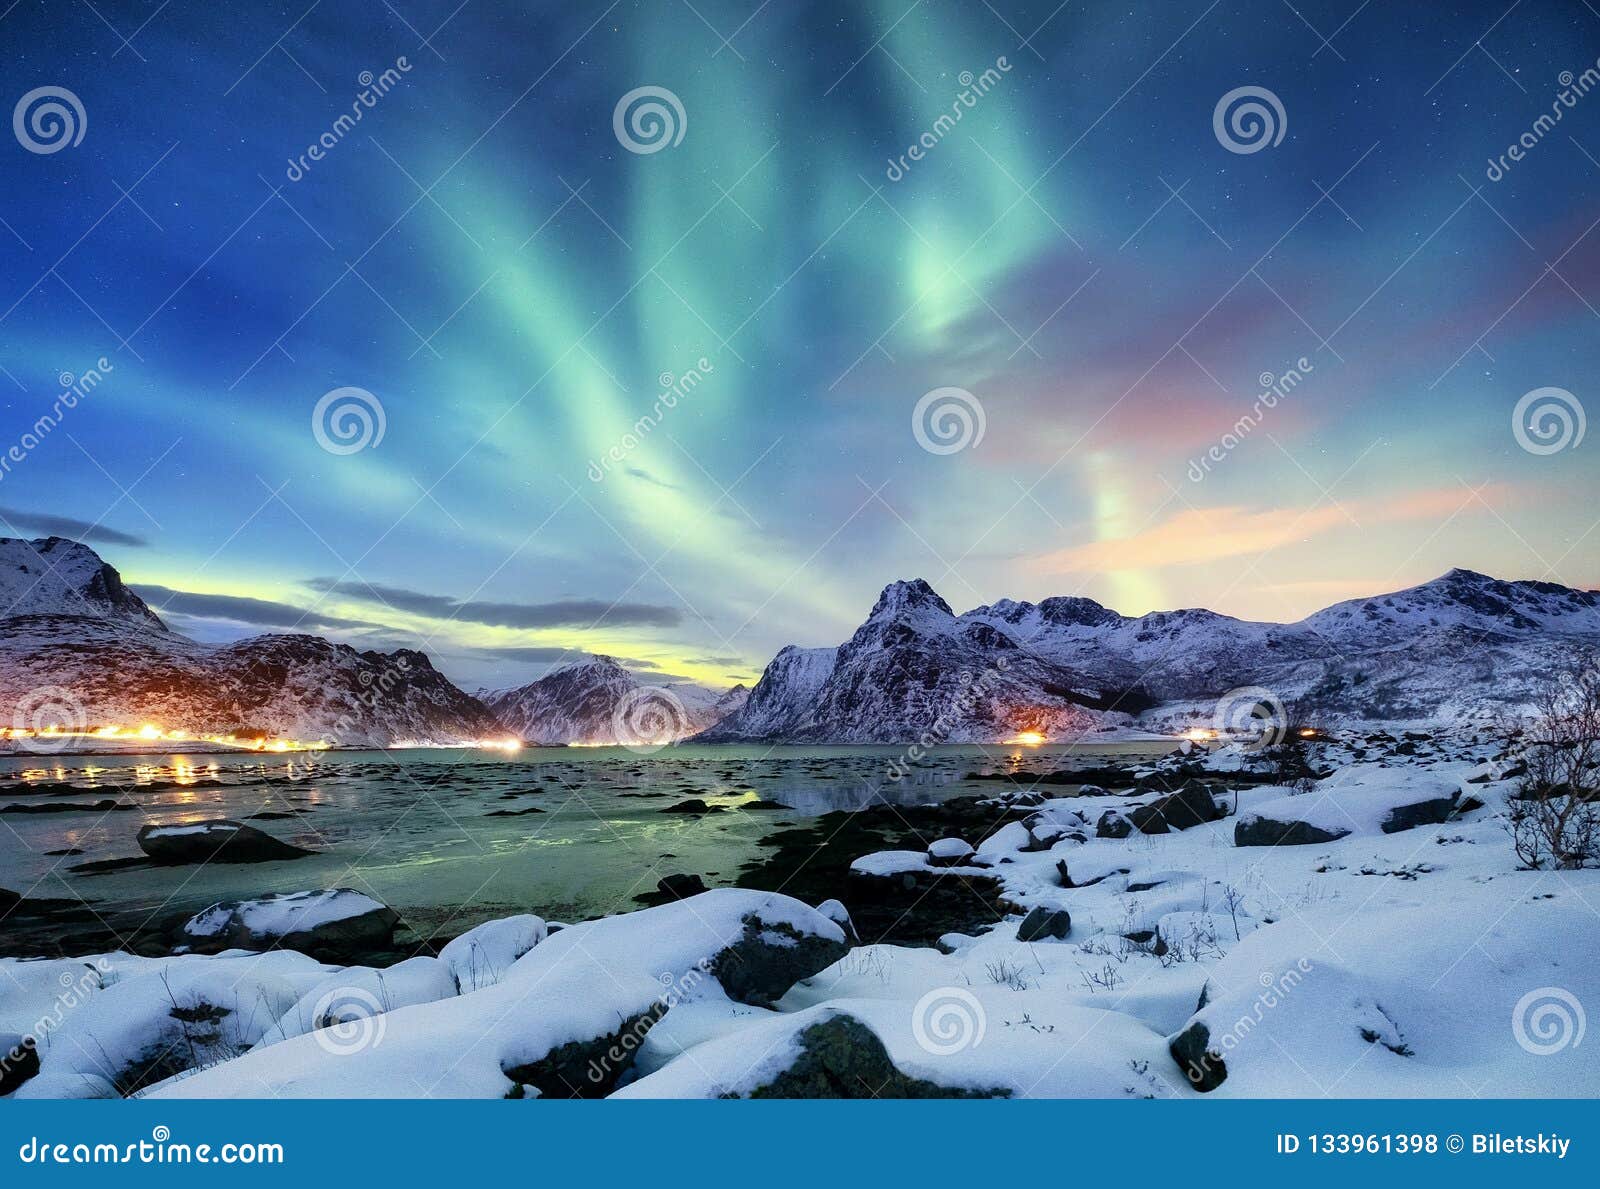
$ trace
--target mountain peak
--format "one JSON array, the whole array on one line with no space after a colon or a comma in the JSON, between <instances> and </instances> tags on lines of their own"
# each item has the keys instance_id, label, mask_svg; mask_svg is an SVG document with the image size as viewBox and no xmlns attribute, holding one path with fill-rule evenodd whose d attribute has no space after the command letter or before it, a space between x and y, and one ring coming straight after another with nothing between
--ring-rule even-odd
<instances>
[{"instance_id":1,"label":"mountain peak","mask_svg":"<svg viewBox=\"0 0 1600 1189\"><path fill-rule=\"evenodd\" d=\"M55 536L30 540L0 537L0 619L23 615L66 615L131 622L139 626L166 632L165 626L139 597L123 584L120 574L87 545L63 537Z\"/></svg>"},{"instance_id":2,"label":"mountain peak","mask_svg":"<svg viewBox=\"0 0 1600 1189\"><path fill-rule=\"evenodd\" d=\"M954 612L941 596L940 597L924 579L896 580L884 588L871 612L870 619L895 618L908 611L933 610L953 619Z\"/></svg>"}]
</instances>

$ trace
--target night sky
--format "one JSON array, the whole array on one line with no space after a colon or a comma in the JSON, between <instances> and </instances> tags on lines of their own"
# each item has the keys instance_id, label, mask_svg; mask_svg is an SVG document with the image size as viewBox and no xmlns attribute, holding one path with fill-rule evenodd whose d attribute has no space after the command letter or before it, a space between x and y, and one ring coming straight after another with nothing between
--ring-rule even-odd
<instances>
[{"instance_id":1,"label":"night sky","mask_svg":"<svg viewBox=\"0 0 1600 1189\"><path fill-rule=\"evenodd\" d=\"M45 153L0 137L0 452L12 446L104 357L98 385L0 472L0 534L84 537L183 629L211 640L295 627L370 646L422 643L464 686L517 684L587 649L717 685L752 679L779 646L843 640L891 579L924 576L959 610L997 599L1084 593L1127 613L1190 605L1278 621L1465 566L1503 576L1600 585L1598 443L1514 433L1513 410L1532 389L1565 389L1569 416L1600 393L1600 92L1576 93L1600 52L1600 4L1402 4L1356 0L799 2L644 0L571 4L438 0L221 5L188 0L16 0L0 15L0 70L7 108L38 87L66 88L83 107L82 140ZM1213 124L1218 100L1241 86L1268 90L1282 106L1281 141L1232 152ZM613 125L619 99L643 86L669 91L667 140L648 143L648 110L630 152ZM381 406L382 431L330 413L351 398ZM696 381L641 434L634 427L691 371ZM1490 169L1554 104L1563 118ZM1297 386L1263 410L1259 394L1292 368ZM1197 468L1243 417L1250 430Z\"/></svg>"}]
</instances>

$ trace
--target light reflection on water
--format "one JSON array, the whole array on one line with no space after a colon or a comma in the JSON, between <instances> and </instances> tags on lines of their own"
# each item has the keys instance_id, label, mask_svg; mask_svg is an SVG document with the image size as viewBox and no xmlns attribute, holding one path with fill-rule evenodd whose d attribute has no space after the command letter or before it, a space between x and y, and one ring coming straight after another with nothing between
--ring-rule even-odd
<instances>
[{"instance_id":1,"label":"light reflection on water","mask_svg":"<svg viewBox=\"0 0 1600 1189\"><path fill-rule=\"evenodd\" d=\"M448 923L454 933L483 919L526 910L565 920L627 909L664 874L683 870L730 883L743 863L761 854L759 840L780 824L874 804L917 805L994 789L962 780L968 772L1086 766L1117 756L1158 755L1169 743L1032 748L960 746L934 748L899 781L886 776L904 751L893 747L751 747L685 745L643 757L618 748L528 749L512 755L474 750L338 752L273 761L227 754L70 757L0 757L0 805L116 801L136 807L125 811L6 815L0 833L0 885L41 897L87 898L112 908L153 912L197 911L216 900L322 886L354 886L395 906L419 932ZM139 855L134 836L145 823L193 822L214 817L237 818L317 854L300 860L257 865L127 869L99 875L71 873L72 865ZM713 810L703 816L661 812L694 797Z\"/></svg>"}]
</instances>

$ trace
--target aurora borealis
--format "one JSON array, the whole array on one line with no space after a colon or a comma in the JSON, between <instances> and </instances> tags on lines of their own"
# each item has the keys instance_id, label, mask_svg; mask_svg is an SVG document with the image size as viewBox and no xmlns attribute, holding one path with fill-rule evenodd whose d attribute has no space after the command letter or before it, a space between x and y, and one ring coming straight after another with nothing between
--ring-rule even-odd
<instances>
[{"instance_id":1,"label":"aurora borealis","mask_svg":"<svg viewBox=\"0 0 1600 1189\"><path fill-rule=\"evenodd\" d=\"M21 439L73 378L109 360L103 381L0 478L0 534L28 536L95 524L91 542L182 629L209 638L296 627L371 646L423 643L464 686L525 681L557 658L594 650L717 685L753 678L779 646L843 640L887 581L921 575L960 609L997 599L1084 593L1127 613L1195 604L1250 618L1295 619L1334 600L1410 585L1453 567L1597 586L1595 442L1541 455L1518 446L1511 413L1525 392L1555 386L1594 409L1600 341L1600 95L1581 95L1497 182L1485 173L1600 56L1600 13L1578 3L1366 5L1357 0L834 3L650 0L574 5L447 0L221 5L18 0L0 18L6 104L39 86L70 89L87 116L82 143L39 154L6 137L0 198L0 450ZM1239 86L1270 89L1286 113L1281 143L1243 154L1219 143L1213 106ZM319 398L344 386L371 392L383 408L382 440L347 454L323 449L311 428ZM922 395L945 386L970 392L982 408L982 440L947 454L921 447L911 417ZM653 152L629 152L613 124L618 99L642 86L666 89L682 104L681 140ZM1303 359L1300 381L1239 434L1263 390ZM1189 466L1232 431L1236 440L1197 482Z\"/></svg>"}]
</instances>

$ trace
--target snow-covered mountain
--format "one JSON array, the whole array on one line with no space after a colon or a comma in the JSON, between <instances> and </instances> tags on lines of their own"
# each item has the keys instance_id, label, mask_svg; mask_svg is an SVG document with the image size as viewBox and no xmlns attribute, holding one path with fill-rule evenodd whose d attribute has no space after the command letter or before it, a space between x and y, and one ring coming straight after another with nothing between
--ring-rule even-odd
<instances>
[{"instance_id":1,"label":"snow-covered mountain","mask_svg":"<svg viewBox=\"0 0 1600 1189\"><path fill-rule=\"evenodd\" d=\"M81 614L166 632L165 625L136 594L124 586L118 572L87 546L58 536L29 541L0 536L0 621L15 616L43 613Z\"/></svg>"},{"instance_id":2,"label":"snow-covered mountain","mask_svg":"<svg viewBox=\"0 0 1600 1189\"><path fill-rule=\"evenodd\" d=\"M503 691L480 691L478 696L501 723L529 743L655 744L673 742L705 730L743 706L748 692L742 684L724 692L686 682L646 684L610 656L598 655L559 667L533 683Z\"/></svg>"},{"instance_id":3,"label":"snow-covered mountain","mask_svg":"<svg viewBox=\"0 0 1600 1189\"><path fill-rule=\"evenodd\" d=\"M221 646L202 645L169 630L90 548L57 537L33 541L0 538L0 712L0 727L94 729L111 726L135 730L147 724L200 737L230 734L357 746L384 746L403 741L436 743L472 740L505 734L488 710L437 672L423 653L362 651L310 635L263 635Z\"/></svg>"},{"instance_id":4,"label":"snow-covered mountain","mask_svg":"<svg viewBox=\"0 0 1600 1189\"><path fill-rule=\"evenodd\" d=\"M956 742L1000 740L1029 730L1055 738L1091 731L1110 713L1111 721L1124 721L1144 704L1119 682L1094 679L1040 652L1020 647L1015 636L978 615L959 616L922 580L896 582L885 589L862 627L837 650L784 649L764 673L744 708L701 737L706 741L765 739L823 742Z\"/></svg>"},{"instance_id":5,"label":"snow-covered mountain","mask_svg":"<svg viewBox=\"0 0 1600 1189\"><path fill-rule=\"evenodd\" d=\"M1049 598L1037 604L1005 600L958 615L921 580L891 584L853 638L836 649L785 649L770 663L744 707L701 738L712 740L910 742L932 735L950 741L1000 741L1027 729L1060 741L1098 727L1136 725L1166 729L1210 720L1216 699L1239 686L1260 686L1320 723L1394 721L1443 724L1492 720L1525 711L1541 681L1581 654L1600 649L1600 595L1550 583L1505 581L1454 569L1437 580L1395 593L1337 604L1294 624L1255 623L1197 608L1127 617L1085 598Z\"/></svg>"}]
</instances>

